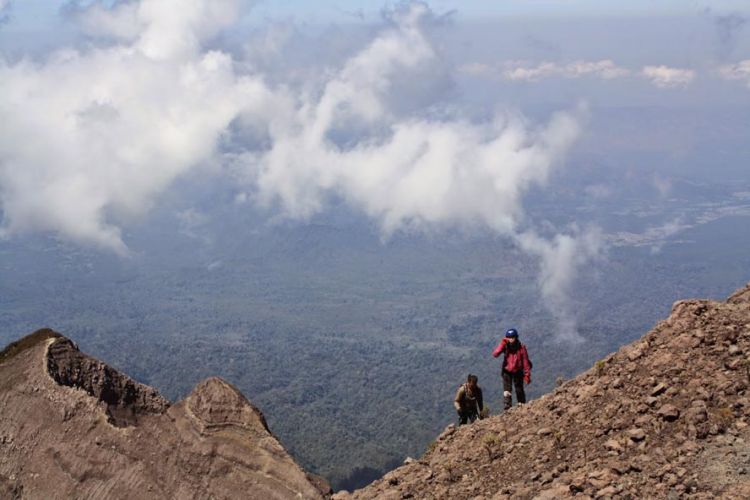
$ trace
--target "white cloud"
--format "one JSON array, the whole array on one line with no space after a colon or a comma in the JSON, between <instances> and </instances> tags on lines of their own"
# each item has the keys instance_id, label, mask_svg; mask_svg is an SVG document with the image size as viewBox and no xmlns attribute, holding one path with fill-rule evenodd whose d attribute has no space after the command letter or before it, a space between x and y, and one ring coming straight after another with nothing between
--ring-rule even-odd
<instances>
[{"instance_id":1,"label":"white cloud","mask_svg":"<svg viewBox=\"0 0 750 500\"><path fill-rule=\"evenodd\" d=\"M145 28L145 20L140 19L139 13L141 4L137 2L119 2L109 8L99 3L93 3L86 7L80 7L72 2L64 10L69 17L77 22L82 32L88 35L131 41L136 40Z\"/></svg>"},{"instance_id":2,"label":"white cloud","mask_svg":"<svg viewBox=\"0 0 750 500\"><path fill-rule=\"evenodd\" d=\"M507 61L498 65L475 62L466 64L460 67L459 71L465 74L477 77L494 79L500 81L512 81L535 82L553 78L569 79L590 78L596 78L602 80L613 80L638 75L647 79L654 85L660 88L676 88L688 86L696 77L696 72L690 69L674 68L663 65L642 67L640 71L635 71L618 65L609 59L594 61L579 60L567 63L543 62L535 64L524 61ZM720 69L720 73L727 79L748 79L750 85L750 61L744 61L736 65L724 66Z\"/></svg>"},{"instance_id":3,"label":"white cloud","mask_svg":"<svg viewBox=\"0 0 750 500\"><path fill-rule=\"evenodd\" d=\"M660 88L666 88L687 87L694 79L696 75L694 70L678 68L674 68L663 65L657 66L645 66L641 72L642 76L650 80L652 84Z\"/></svg>"},{"instance_id":4,"label":"white cloud","mask_svg":"<svg viewBox=\"0 0 750 500\"><path fill-rule=\"evenodd\" d=\"M566 298L580 264L598 252L596 233L575 233L544 239L529 232L519 233L518 226L524 219L522 196L531 185L544 185L551 170L558 163L581 132L578 114L559 113L544 127L531 127L520 117L501 113L488 123L473 123L460 119L435 120L415 116L403 120L389 105L391 92L400 92L396 82L420 81L418 75L440 61L419 27L418 18L409 17L407 22L399 21L397 29L385 31L332 77L319 95L304 97L286 116L278 114L271 132L271 148L263 153L251 152L237 160L244 166L262 204L278 204L289 217L308 217L324 208L326 197L334 194L378 221L386 237L395 231L454 226L479 226L513 238L527 251L541 260L540 289L547 305L560 323L560 332L567 338L576 338L575 317ZM353 129L376 131L363 140L341 147L330 136L344 124Z\"/></svg>"},{"instance_id":5,"label":"white cloud","mask_svg":"<svg viewBox=\"0 0 750 500\"><path fill-rule=\"evenodd\" d=\"M553 77L571 79L586 77L598 78L608 80L628 76L630 71L617 65L610 59L595 61L588 61L580 60L564 64L552 62L544 62L534 65L524 62L513 61L505 63L501 75L503 79L515 81L527 81L534 82Z\"/></svg>"},{"instance_id":6,"label":"white cloud","mask_svg":"<svg viewBox=\"0 0 750 500\"><path fill-rule=\"evenodd\" d=\"M725 79L730 80L739 80L744 82L750 88L750 59L746 59L733 64L723 65L718 70L720 76Z\"/></svg>"},{"instance_id":7,"label":"white cloud","mask_svg":"<svg viewBox=\"0 0 750 500\"><path fill-rule=\"evenodd\" d=\"M534 126L518 115L498 112L493 119L479 123L469 121L454 112L426 112L444 74L442 60L425 33L425 25L436 20L422 2L403 4L387 13L388 26L337 70L323 72L319 84L269 86L260 74L240 75L230 55L201 48L204 41L233 20L236 1L145 0L118 4L111 11L96 5L76 14L81 23L95 23L111 45L84 51L60 51L43 62L0 63L0 197L5 235L27 230L52 231L79 242L98 245L126 255L128 251L120 235L120 221L142 214L176 178L204 163L224 164L216 173L230 172L242 179L255 202L275 206L287 217L306 218L325 209L328 197L336 196L379 222L385 237L396 231L469 226L484 228L517 240L521 247L541 259L541 292L556 317L569 323L561 328L569 336L572 325L564 295L580 260L594 253L588 250L595 238L578 232L545 239L517 229L525 222L522 197L531 186L544 185L552 169L560 163L580 132L580 112L555 114L546 125ZM567 75L608 74L610 64L577 64L566 69ZM218 150L219 137L234 135L232 152ZM195 213L185 212L180 219L191 228L196 222Z\"/></svg>"},{"instance_id":8,"label":"white cloud","mask_svg":"<svg viewBox=\"0 0 750 500\"><path fill-rule=\"evenodd\" d=\"M507 68L502 73L502 78L509 80L519 80L535 82L547 78L557 76L561 76L562 72L562 68L555 63L549 62L544 62L534 66L527 66L522 63L514 67L512 63L506 63Z\"/></svg>"},{"instance_id":9,"label":"white cloud","mask_svg":"<svg viewBox=\"0 0 750 500\"><path fill-rule=\"evenodd\" d=\"M574 78L592 75L604 79L613 79L628 76L630 71L616 65L610 60L601 60L596 62L582 61L578 61L568 64L564 69L564 74L569 78Z\"/></svg>"},{"instance_id":10,"label":"white cloud","mask_svg":"<svg viewBox=\"0 0 750 500\"><path fill-rule=\"evenodd\" d=\"M571 290L581 267L600 256L603 250L602 237L598 230L592 229L582 232L574 228L573 234L558 234L550 240L539 237L536 233L529 231L516 235L516 240L522 248L531 254L539 256L541 265L538 281L545 304L557 321L559 338L570 341L581 341L583 337L578 333L575 309L571 299Z\"/></svg>"},{"instance_id":11,"label":"white cloud","mask_svg":"<svg viewBox=\"0 0 750 500\"><path fill-rule=\"evenodd\" d=\"M546 127L531 129L518 117L498 115L490 123L476 124L458 119L440 121L414 117L403 120L388 105L391 93L400 91L393 83L405 74L417 82L419 72L438 62L435 53L412 17L382 34L331 78L320 95L305 98L285 116L278 114L271 135L272 148L262 154L252 153L249 165L258 169L255 178L263 203L277 202L289 216L306 217L319 211L328 195L334 192L379 221L386 235L401 228L432 224L445 225L478 224L506 233L514 228L521 214L520 197L532 183L543 183L550 169L565 152L580 131L577 120L569 114L558 114ZM375 134L346 147L339 147L330 138L342 125L359 130L376 130Z\"/></svg>"},{"instance_id":12,"label":"white cloud","mask_svg":"<svg viewBox=\"0 0 750 500\"><path fill-rule=\"evenodd\" d=\"M153 34L155 21L130 43L86 51L59 51L41 63L25 60L12 65L0 61L0 201L4 215L3 234L26 230L54 231L79 242L90 243L127 253L115 221L146 212L153 199L180 175L199 164L213 159L217 139L241 109L273 100L259 79L234 75L232 58L220 52L197 52L192 41L199 38L188 21L202 11L195 2L168 13L171 18L185 16L182 22L171 21L183 27L184 33L172 32L172 39L158 41ZM157 2L150 0L138 5L157 17ZM180 50L175 40L189 41ZM165 1L162 7L173 5Z\"/></svg>"},{"instance_id":13,"label":"white cloud","mask_svg":"<svg viewBox=\"0 0 750 500\"><path fill-rule=\"evenodd\" d=\"M109 8L96 2L76 12L75 17L86 32L93 35L110 37L134 43L134 47L150 58L161 59L192 54L200 50L202 42L236 21L240 8L240 0L218 0L213 2L204 0L142 0L138 2L120 2Z\"/></svg>"}]
</instances>

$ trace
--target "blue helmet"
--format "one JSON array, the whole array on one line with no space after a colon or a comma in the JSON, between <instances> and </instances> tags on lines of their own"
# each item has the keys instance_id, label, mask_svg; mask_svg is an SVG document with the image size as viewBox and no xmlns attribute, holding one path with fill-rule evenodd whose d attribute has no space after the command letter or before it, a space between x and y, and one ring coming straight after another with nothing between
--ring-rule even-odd
<instances>
[{"instance_id":1,"label":"blue helmet","mask_svg":"<svg viewBox=\"0 0 750 500\"><path fill-rule=\"evenodd\" d=\"M517 338L518 336L518 331L514 328L509 328L505 333L505 337L508 338Z\"/></svg>"}]
</instances>

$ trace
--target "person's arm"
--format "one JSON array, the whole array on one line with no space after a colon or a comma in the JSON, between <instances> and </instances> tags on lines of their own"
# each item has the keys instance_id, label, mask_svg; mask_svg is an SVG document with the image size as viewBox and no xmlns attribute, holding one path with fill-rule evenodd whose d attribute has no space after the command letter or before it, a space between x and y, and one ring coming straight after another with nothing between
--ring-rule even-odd
<instances>
[{"instance_id":1,"label":"person's arm","mask_svg":"<svg viewBox=\"0 0 750 500\"><path fill-rule=\"evenodd\" d=\"M506 339L503 339L500 343L495 349L492 354L492 356L496 358L504 351L506 344Z\"/></svg>"},{"instance_id":2,"label":"person's arm","mask_svg":"<svg viewBox=\"0 0 750 500\"><path fill-rule=\"evenodd\" d=\"M525 346L522 346L521 350L523 367L524 373L524 382L529 385L531 381L531 364L529 360L528 353Z\"/></svg>"},{"instance_id":3,"label":"person's arm","mask_svg":"<svg viewBox=\"0 0 750 500\"><path fill-rule=\"evenodd\" d=\"M462 385L458 390L455 397L454 402L454 406L457 411L461 411L461 403L464 397L464 386Z\"/></svg>"},{"instance_id":4,"label":"person's arm","mask_svg":"<svg viewBox=\"0 0 750 500\"><path fill-rule=\"evenodd\" d=\"M480 415L482 414L480 413L484 410L482 389L477 386L477 395L476 397Z\"/></svg>"}]
</instances>

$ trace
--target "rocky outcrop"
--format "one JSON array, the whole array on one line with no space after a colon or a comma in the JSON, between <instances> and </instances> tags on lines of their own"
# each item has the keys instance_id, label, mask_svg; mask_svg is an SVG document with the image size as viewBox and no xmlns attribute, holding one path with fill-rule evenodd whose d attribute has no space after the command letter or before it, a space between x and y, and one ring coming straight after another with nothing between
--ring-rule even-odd
<instances>
[{"instance_id":1,"label":"rocky outcrop","mask_svg":"<svg viewBox=\"0 0 750 500\"><path fill-rule=\"evenodd\" d=\"M269 431L262 414L232 385L216 377L200 383L187 398L172 405L155 390L80 352L71 341L50 330L41 330L7 347L0 355L0 498L126 498L255 498L259 499L322 498L331 490L322 479L306 474L293 460Z\"/></svg>"},{"instance_id":2,"label":"rocky outcrop","mask_svg":"<svg viewBox=\"0 0 750 500\"><path fill-rule=\"evenodd\" d=\"M590 370L529 404L462 428L447 427L421 459L412 460L360 491L336 494L335 498L472 498L476 499L641 498L750 498L750 287L743 288L724 302L688 300L675 303L670 317L640 339L596 363Z\"/></svg>"},{"instance_id":3,"label":"rocky outcrop","mask_svg":"<svg viewBox=\"0 0 750 500\"><path fill-rule=\"evenodd\" d=\"M196 387L186 400L185 406L200 424L203 433L231 426L238 426L253 431L269 432L265 419L260 411L251 405L238 389L220 378L212 377L201 383Z\"/></svg>"},{"instance_id":4,"label":"rocky outcrop","mask_svg":"<svg viewBox=\"0 0 750 500\"><path fill-rule=\"evenodd\" d=\"M136 425L139 415L165 413L170 403L154 389L136 382L120 372L95 359L80 352L77 346L68 338L58 338L50 344L47 354L47 368L50 375L58 384L81 389L105 404L109 422L117 426Z\"/></svg>"}]
</instances>

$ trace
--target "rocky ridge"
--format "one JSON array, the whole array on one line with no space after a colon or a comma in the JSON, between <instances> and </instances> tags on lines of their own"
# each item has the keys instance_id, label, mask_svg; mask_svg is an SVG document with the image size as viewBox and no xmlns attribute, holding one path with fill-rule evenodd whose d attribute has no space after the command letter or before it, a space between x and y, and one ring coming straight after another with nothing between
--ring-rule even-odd
<instances>
[{"instance_id":1,"label":"rocky ridge","mask_svg":"<svg viewBox=\"0 0 750 500\"><path fill-rule=\"evenodd\" d=\"M639 340L604 358L583 374L559 386L556 390L526 405L458 429L450 425L419 460L407 459L406 463L360 491L336 493L333 498L380 499L427 498L476 499L640 498L750 499L750 308L750 284L723 302L688 300L675 302L670 316Z\"/></svg>"},{"instance_id":2,"label":"rocky ridge","mask_svg":"<svg viewBox=\"0 0 750 500\"><path fill-rule=\"evenodd\" d=\"M184 400L171 404L155 390L80 352L72 341L47 328L13 343L0 353L0 498L125 498L255 498L260 499L321 498L329 494L330 488L323 479L304 473L270 432L262 415L238 390L224 380L211 378L198 385Z\"/></svg>"}]
</instances>

